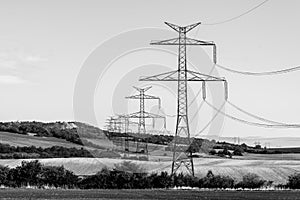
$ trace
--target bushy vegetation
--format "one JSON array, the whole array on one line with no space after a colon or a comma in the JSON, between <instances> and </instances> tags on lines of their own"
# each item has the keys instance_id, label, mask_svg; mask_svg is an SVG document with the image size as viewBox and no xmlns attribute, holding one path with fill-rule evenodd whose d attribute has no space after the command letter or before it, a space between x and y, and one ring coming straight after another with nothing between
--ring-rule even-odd
<instances>
[{"instance_id":1,"label":"bushy vegetation","mask_svg":"<svg viewBox=\"0 0 300 200\"><path fill-rule=\"evenodd\" d=\"M260 188L266 185L268 182L262 179L256 174L248 174L243 177L243 180L237 183L230 177L226 176L214 175L212 171L208 171L207 176L200 178L180 173L172 176L166 172L148 174L138 165L132 162L126 161L120 164L115 165L113 169L109 169L105 167L100 171L94 175L83 177L79 177L72 172L67 170L62 166L45 166L36 160L28 162L23 161L21 165L15 168L11 168L0 166L0 184L9 187L14 187L35 186L41 188L48 186L52 187L90 189L140 189L163 188L182 187L217 188ZM290 176L287 186L291 188L299 188L300 173L293 176Z\"/></svg>"},{"instance_id":2,"label":"bushy vegetation","mask_svg":"<svg viewBox=\"0 0 300 200\"><path fill-rule=\"evenodd\" d=\"M35 161L27 162L23 161L20 166L10 169L7 167L0 166L0 184L10 187L16 187L29 186L27 185L39 187L48 186L58 187L73 188L77 185L79 178L72 172L67 170L63 167L59 167L51 166L52 167L45 166L36 160Z\"/></svg>"},{"instance_id":3,"label":"bushy vegetation","mask_svg":"<svg viewBox=\"0 0 300 200\"><path fill-rule=\"evenodd\" d=\"M203 188L233 188L234 186L234 180L231 178L227 176L214 175L212 172L213 171L208 171L207 176L199 180L199 184L198 187Z\"/></svg>"},{"instance_id":4,"label":"bushy vegetation","mask_svg":"<svg viewBox=\"0 0 300 200\"><path fill-rule=\"evenodd\" d=\"M259 188L266 184L267 182L267 181L260 178L257 174L249 173L245 175L244 174L242 181L236 184L236 187L241 188Z\"/></svg>"},{"instance_id":5,"label":"bushy vegetation","mask_svg":"<svg viewBox=\"0 0 300 200\"><path fill-rule=\"evenodd\" d=\"M289 188L294 189L300 189L300 173L297 173L288 177L288 181L286 186Z\"/></svg>"},{"instance_id":6,"label":"bushy vegetation","mask_svg":"<svg viewBox=\"0 0 300 200\"><path fill-rule=\"evenodd\" d=\"M54 146L46 148L32 146L28 147L26 146L22 147L16 146L18 147L7 145L9 144L4 144L0 143L0 159L16 159L37 158L57 158L61 157L65 158L74 157L93 157L91 153L85 149L81 148L82 149L72 148L68 148L60 146Z\"/></svg>"},{"instance_id":7,"label":"bushy vegetation","mask_svg":"<svg viewBox=\"0 0 300 200\"><path fill-rule=\"evenodd\" d=\"M216 149L225 149L234 151L233 154L234 155L239 155L239 156L243 155L244 152L248 153L261 154L273 154L292 153L300 153L300 148L270 148L262 147L261 145L249 146L248 145L244 143L240 145L236 144L233 144L225 142L217 142L214 146L213 148Z\"/></svg>"},{"instance_id":8,"label":"bushy vegetation","mask_svg":"<svg viewBox=\"0 0 300 200\"><path fill-rule=\"evenodd\" d=\"M220 157L227 157L232 158L232 155L236 155L232 153L226 148L223 149L218 151L217 151L214 149L213 149L210 151L208 152L212 155L216 155Z\"/></svg>"}]
</instances>

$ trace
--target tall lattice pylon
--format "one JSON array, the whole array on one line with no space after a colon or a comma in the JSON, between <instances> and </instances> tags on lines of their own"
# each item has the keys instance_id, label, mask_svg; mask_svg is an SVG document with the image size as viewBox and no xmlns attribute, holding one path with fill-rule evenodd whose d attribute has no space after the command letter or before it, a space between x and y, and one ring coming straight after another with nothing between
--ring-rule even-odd
<instances>
[{"instance_id":1,"label":"tall lattice pylon","mask_svg":"<svg viewBox=\"0 0 300 200\"><path fill-rule=\"evenodd\" d=\"M213 60L216 64L216 45L212 42L202 41L194 39L188 38L186 35L187 33L200 24L201 23L197 23L190 25L184 27L165 22L165 23L179 34L178 38L164 40L151 42L152 45L176 45L179 47L178 54L178 69L174 71L164 73L144 78L140 78L140 81L178 81L177 112L177 119L175 135L174 139L172 168L171 170L172 176L183 164L194 177L194 168L192 154L189 147L191 144L191 139L190 134L188 117L187 88L187 81L202 81L203 93L203 98L206 99L205 88L205 82L210 81L220 81L224 82L226 89L227 85L225 78L220 78L191 71L187 69L186 45L196 45L213 46Z\"/></svg>"}]
</instances>

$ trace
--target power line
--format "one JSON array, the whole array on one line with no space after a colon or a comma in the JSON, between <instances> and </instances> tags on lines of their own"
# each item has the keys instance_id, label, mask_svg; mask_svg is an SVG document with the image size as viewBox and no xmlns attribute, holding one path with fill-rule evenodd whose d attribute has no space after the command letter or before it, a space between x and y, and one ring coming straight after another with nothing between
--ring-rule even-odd
<instances>
[{"instance_id":1,"label":"power line","mask_svg":"<svg viewBox=\"0 0 300 200\"><path fill-rule=\"evenodd\" d=\"M219 109L217 109L217 111L211 119L198 133L198 134L195 135L195 137L199 135L205 131L212 123L219 114L221 110L222 110L225 105L226 101L224 101L222 105L221 105Z\"/></svg>"},{"instance_id":2,"label":"power line","mask_svg":"<svg viewBox=\"0 0 300 200\"><path fill-rule=\"evenodd\" d=\"M267 128L300 128L300 125L298 124L265 124L261 123L251 122L241 119L238 118L223 112L220 110L219 110L211 104L209 102L205 101L205 103L218 112L223 115L235 121L237 121L248 125L260 127Z\"/></svg>"},{"instance_id":3,"label":"power line","mask_svg":"<svg viewBox=\"0 0 300 200\"><path fill-rule=\"evenodd\" d=\"M283 74L300 70L300 66L288 68L275 71L261 72L256 72L240 71L236 70L228 68L229 67L222 66L218 64L216 64L216 66L224 70L234 73L245 75L258 76L275 75Z\"/></svg>"},{"instance_id":4,"label":"power line","mask_svg":"<svg viewBox=\"0 0 300 200\"><path fill-rule=\"evenodd\" d=\"M193 122L193 121L202 107L204 103L204 101L202 101L199 106L197 110L192 117L190 121Z\"/></svg>"},{"instance_id":5,"label":"power line","mask_svg":"<svg viewBox=\"0 0 300 200\"><path fill-rule=\"evenodd\" d=\"M249 112L248 112L232 103L228 100L227 99L227 103L236 109L245 114L259 120L269 123L281 125L287 125L289 124L274 121L272 120L266 119L262 117L255 115Z\"/></svg>"},{"instance_id":6,"label":"power line","mask_svg":"<svg viewBox=\"0 0 300 200\"><path fill-rule=\"evenodd\" d=\"M190 108L193 103L197 98L200 94L202 90L201 86L193 100L189 103L188 107ZM214 64L208 75L211 76L215 68L216 63L214 63ZM199 106L200 108L197 110L201 109L201 107L203 104L202 104Z\"/></svg>"},{"instance_id":7,"label":"power line","mask_svg":"<svg viewBox=\"0 0 300 200\"><path fill-rule=\"evenodd\" d=\"M254 7L243 13L237 16L221 21L212 23L202 23L202 25L216 25L225 23L230 22L239 18L250 13L256 9L260 7L264 4L270 0L266 0L262 2Z\"/></svg>"},{"instance_id":8,"label":"power line","mask_svg":"<svg viewBox=\"0 0 300 200\"><path fill-rule=\"evenodd\" d=\"M162 108L159 108L159 112L158 110L159 114L162 113L163 116L170 117L176 117L177 115L176 114L174 115L168 114L163 111Z\"/></svg>"}]
</instances>

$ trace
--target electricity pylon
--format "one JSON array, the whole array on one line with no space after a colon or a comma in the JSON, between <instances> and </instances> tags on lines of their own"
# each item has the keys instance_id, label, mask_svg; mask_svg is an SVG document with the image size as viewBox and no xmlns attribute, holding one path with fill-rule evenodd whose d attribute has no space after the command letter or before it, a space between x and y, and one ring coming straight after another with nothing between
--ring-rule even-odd
<instances>
[{"instance_id":1,"label":"electricity pylon","mask_svg":"<svg viewBox=\"0 0 300 200\"><path fill-rule=\"evenodd\" d=\"M164 73L144 78L140 78L140 81L178 81L177 112L177 117L176 130L174 139L173 158L171 172L173 176L179 168L184 165L190 173L194 176L194 167L193 162L192 153L189 147L192 143L190 135L188 116L187 89L187 81L201 81L203 90L203 99L207 98L206 97L205 83L211 81L219 81L224 82L225 88L227 92L227 83L225 78L220 78L188 70L187 67L186 46L189 45L213 46L213 62L216 63L216 45L212 42L202 41L194 39L189 38L185 35L197 26L202 23L197 23L183 27L166 22L164 23L180 34L178 38L164 40L151 42L150 44L155 45L176 45L179 47L178 56L178 69L174 71Z\"/></svg>"},{"instance_id":2,"label":"electricity pylon","mask_svg":"<svg viewBox=\"0 0 300 200\"><path fill-rule=\"evenodd\" d=\"M112 132L114 131L114 121L113 117L109 117L111 118L107 119L107 120L106 124L107 122L106 129L107 131Z\"/></svg>"},{"instance_id":3,"label":"electricity pylon","mask_svg":"<svg viewBox=\"0 0 300 200\"><path fill-rule=\"evenodd\" d=\"M157 99L159 103L159 109L160 107L160 98L155 96L147 95L144 93L151 88L153 87L151 86L144 88L133 87L140 93L137 95L136 95L125 97L127 99L136 99L140 100L140 110L139 112L128 115L126 116L131 116L128 118L132 118L136 116L139 118L138 131L139 134L146 134L145 122L145 118L162 118L162 116L145 112L145 99ZM137 114L139 115L136 115Z\"/></svg>"},{"instance_id":4,"label":"electricity pylon","mask_svg":"<svg viewBox=\"0 0 300 200\"><path fill-rule=\"evenodd\" d=\"M119 117L110 117L107 121L107 131L112 132L117 132L121 133L122 127L121 129L122 123Z\"/></svg>"},{"instance_id":5,"label":"electricity pylon","mask_svg":"<svg viewBox=\"0 0 300 200\"><path fill-rule=\"evenodd\" d=\"M139 93L140 94L126 97L124 98L131 99L136 99L140 100L140 110L137 112L131 114L127 114L126 117L129 118L137 118L139 119L138 128L138 137L145 137L146 135L145 119L148 118L163 118L165 122L166 118L163 116L151 113L145 111L145 99L157 99L159 102L159 107L160 105L160 98L155 96L147 95L144 93L151 88L151 86L144 88L143 88L134 87ZM137 152L139 152L139 147L140 149L139 141L137 144ZM147 143L145 148L146 152L148 152L147 147Z\"/></svg>"}]
</instances>

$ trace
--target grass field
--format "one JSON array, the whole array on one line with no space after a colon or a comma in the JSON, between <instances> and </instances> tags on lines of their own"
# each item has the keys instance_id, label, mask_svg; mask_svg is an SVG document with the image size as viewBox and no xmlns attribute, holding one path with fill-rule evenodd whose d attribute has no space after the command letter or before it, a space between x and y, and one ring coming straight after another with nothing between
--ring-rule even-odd
<instances>
[{"instance_id":1,"label":"grass field","mask_svg":"<svg viewBox=\"0 0 300 200\"><path fill-rule=\"evenodd\" d=\"M41 147L45 148L55 146L72 147L81 148L82 146L69 142L63 139L60 139L52 137L38 137L13 133L5 132L0 132L0 143L8 144L12 146L31 146L33 145L37 147Z\"/></svg>"},{"instance_id":2,"label":"grass field","mask_svg":"<svg viewBox=\"0 0 300 200\"><path fill-rule=\"evenodd\" d=\"M211 191L189 190L171 190L173 189L165 190L44 190L22 189L4 189L0 191L0 195L1 199L5 199L9 200L14 199L22 199L26 200L31 199L38 199L42 200L49 199L65 199L82 200L86 199L117 200L135 200L133 199L140 200L168 199L174 200L203 199L217 200L221 199L225 200L248 199L252 199L275 200L282 199L289 200L300 199L300 191Z\"/></svg>"},{"instance_id":3,"label":"grass field","mask_svg":"<svg viewBox=\"0 0 300 200\"><path fill-rule=\"evenodd\" d=\"M255 173L267 180L273 181L276 184L285 184L288 176L296 172L300 172L300 155L292 160L290 159L264 159L264 158L246 159L246 156L241 159L208 158L194 158L195 175L200 177L205 176L208 170L212 170L214 174L227 175L233 178L237 181L241 180L242 176L250 172ZM114 164L118 164L124 161L124 159L96 158L57 158L53 159L40 159L41 163L48 165L52 165L59 166L64 165L65 168L72 171L78 175L89 175L94 174L99 171L105 166L113 169ZM158 162L152 161L132 161L145 169L148 173L155 172L166 171L170 172L171 160ZM0 165L7 165L10 167L14 167L21 164L22 159L11 159L7 160L0 160ZM248 155L250 158L256 155Z\"/></svg>"}]
</instances>

